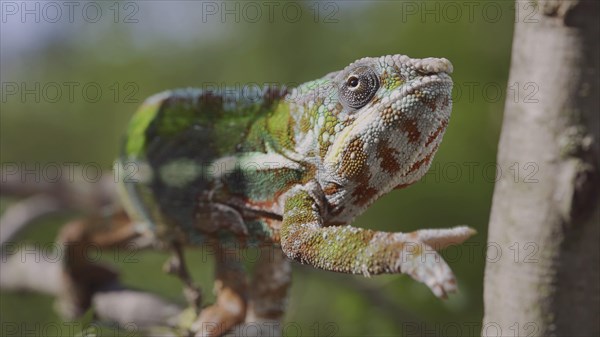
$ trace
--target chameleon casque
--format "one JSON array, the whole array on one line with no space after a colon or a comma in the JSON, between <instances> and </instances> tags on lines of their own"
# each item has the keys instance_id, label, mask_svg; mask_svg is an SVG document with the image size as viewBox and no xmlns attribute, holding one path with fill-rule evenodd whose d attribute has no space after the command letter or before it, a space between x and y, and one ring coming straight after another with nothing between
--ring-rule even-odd
<instances>
[{"instance_id":1,"label":"chameleon casque","mask_svg":"<svg viewBox=\"0 0 600 337\"><path fill-rule=\"evenodd\" d=\"M138 232L149 235L170 248L191 245L214 244L216 260L216 303L201 310L192 330L199 335L219 336L238 323L282 319L291 272L290 259L321 269L367 276L384 273L403 273L428 286L436 296L442 297L456 289L455 279L449 267L435 251L463 241L475 233L471 228L426 229L408 233L390 233L349 226L352 220L383 194L415 183L425 174L440 143L451 114L452 64L444 58L413 59L402 54L375 58L363 58L338 71L291 89L272 87L240 92L219 92L185 89L164 92L148 98L131 120L120 159L121 165L134 162L138 170L133 179L124 179L122 186L124 204ZM241 264L224 251L249 245L271 251L257 262L250 286ZM220 327L208 333L202 326L208 322ZM185 268L179 259L175 267Z\"/></svg>"}]
</instances>

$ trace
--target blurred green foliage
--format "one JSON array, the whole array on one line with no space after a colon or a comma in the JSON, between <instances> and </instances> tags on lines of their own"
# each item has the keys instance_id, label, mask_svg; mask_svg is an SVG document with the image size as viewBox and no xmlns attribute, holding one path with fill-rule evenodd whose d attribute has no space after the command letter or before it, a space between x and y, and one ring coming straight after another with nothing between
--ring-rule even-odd
<instances>
[{"instance_id":1,"label":"blurred green foliage","mask_svg":"<svg viewBox=\"0 0 600 337\"><path fill-rule=\"evenodd\" d=\"M469 16L469 7L463 2L353 1L334 3L299 2L304 13L296 23L276 16L273 23L265 16L257 22L213 19L202 24L201 6L185 1L169 2L164 15L182 15L182 20L196 20L181 39L153 33L161 30L161 15L145 16L144 12L153 2L139 2L139 22L111 24L62 24L67 27L2 67L2 82L24 83L29 87L55 82L98 83L104 92L97 102L87 102L77 88L72 101L65 94L55 103L41 97L39 104L32 96L3 96L0 131L2 163L97 162L108 170L117 153L122 133L130 116L145 97L165 89L201 86L206 83L233 84L273 82L284 83L302 83L343 67L361 57L400 53L416 57L446 57L454 63L455 99L452 119L430 172L423 181L407 189L386 195L355 221L355 225L392 231L403 231L468 224L479 231L470 249L457 249L447 252L449 262L458 277L460 292L446 301L437 300L426 287L403 276L378 276L370 279L311 270L296 265L287 322L298 324L306 336L327 335L332 322L337 329L334 336L396 336L478 334L483 305L482 292L486 231L492 196L494 167L509 65L514 13L510 1L491 2L500 14L483 13L484 1ZM183 303L179 281L162 273L161 266L166 258L164 253L143 252L135 255L139 262L119 265L125 284L149 290ZM52 309L52 298L34 294L17 294L1 292L0 323L13 322L29 324L60 321ZM69 215L42 220L18 238L35 242L50 242ZM345 278L354 278L372 288L403 312L391 312L371 296L346 285ZM210 293L212 263L200 261L190 254L193 275ZM335 6L334 22L325 22L324 16L333 12L327 5ZM443 7L451 2L461 11L457 20L451 7ZM313 6L319 6L322 16L315 23ZM419 6L418 14L410 14L411 5ZM436 14L421 15L425 8ZM287 335L297 335L291 327Z\"/></svg>"}]
</instances>

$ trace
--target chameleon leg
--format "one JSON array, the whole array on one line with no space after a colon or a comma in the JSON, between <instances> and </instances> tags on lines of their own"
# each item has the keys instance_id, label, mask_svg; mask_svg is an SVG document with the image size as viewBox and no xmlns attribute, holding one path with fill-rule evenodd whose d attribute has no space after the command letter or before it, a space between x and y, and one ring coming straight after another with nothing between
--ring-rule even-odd
<instances>
[{"instance_id":1,"label":"chameleon leg","mask_svg":"<svg viewBox=\"0 0 600 337\"><path fill-rule=\"evenodd\" d=\"M63 315L69 318L75 318L81 315L90 307L92 297L96 291L118 280L118 275L116 271L109 267L95 262L99 249L121 247L126 245L139 236L134 225L123 211L119 210L109 215L97 215L69 222L60 231L57 241L64 249L63 271L64 289L59 299L59 309Z\"/></svg>"},{"instance_id":2,"label":"chameleon leg","mask_svg":"<svg viewBox=\"0 0 600 337\"><path fill-rule=\"evenodd\" d=\"M172 244L173 254L162 268L168 273L177 276L182 282L184 286L184 294L189 304L193 306L198 311L200 310L202 303L202 296L201 289L195 285L190 275L186 264L182 244L175 242Z\"/></svg>"},{"instance_id":3,"label":"chameleon leg","mask_svg":"<svg viewBox=\"0 0 600 337\"><path fill-rule=\"evenodd\" d=\"M289 260L278 245L265 245L260 248L258 260L255 269L250 294L250 304L246 318L246 322L255 324L262 332L268 332L263 335L273 336L281 336L281 326L280 322L285 312L289 288L291 284L291 265Z\"/></svg>"},{"instance_id":4,"label":"chameleon leg","mask_svg":"<svg viewBox=\"0 0 600 337\"><path fill-rule=\"evenodd\" d=\"M281 244L284 252L292 259L326 270L365 275L388 273L403 273L428 286L437 297L445 297L447 293L456 291L456 282L453 274L449 267L441 257L428 243L436 244L440 248L450 243L459 244L475 233L471 228L461 227L444 230L419 231L405 234L376 231L348 226L334 226L324 227L321 214L322 207L310 193L308 188L298 187L292 190L285 203L281 234Z\"/></svg>"},{"instance_id":5,"label":"chameleon leg","mask_svg":"<svg viewBox=\"0 0 600 337\"><path fill-rule=\"evenodd\" d=\"M201 311L199 316L190 329L195 332L197 337L216 337L222 335L236 325L243 322L246 315L247 299L247 286L246 275L238 249L223 247L217 243L215 246L215 256L216 260L215 269L215 279L214 290L216 294L216 302L212 305L205 308Z\"/></svg>"}]
</instances>

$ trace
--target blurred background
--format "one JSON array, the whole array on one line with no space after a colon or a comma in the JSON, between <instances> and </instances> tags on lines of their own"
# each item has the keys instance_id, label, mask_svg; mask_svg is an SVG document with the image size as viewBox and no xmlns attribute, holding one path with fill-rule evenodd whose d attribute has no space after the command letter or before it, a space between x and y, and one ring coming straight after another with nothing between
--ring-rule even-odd
<instances>
[{"instance_id":1,"label":"blurred background","mask_svg":"<svg viewBox=\"0 0 600 337\"><path fill-rule=\"evenodd\" d=\"M210 1L101 1L88 2L2 1L1 42L1 101L0 148L2 168L15 164L27 167L69 163L96 163L109 175L129 118L144 98L163 90L181 87L238 86L249 83L281 83L293 86L342 68L360 57L402 53L414 57L446 57L454 63L454 112L442 144L427 176L420 183L384 196L353 223L357 226L392 231L470 225L479 231L463 248L447 250L445 256L458 278L459 293L441 302L426 287L404 276L377 276L370 279L315 270L294 264L294 280L286 319L288 336L419 336L479 335L483 304L482 293L488 219L495 177L495 159L505 97L523 89L523 84L507 84L515 9L512 1L326 1L322 2ZM162 272L161 267L168 255L160 252L138 252L135 263L115 262L126 285L154 292L184 305L179 280ZM3 327L15 323L24 329L61 321L53 309L53 297L1 291L0 320ZM53 241L60 226L79 214L69 213L39 220L16 239L39 244ZM212 286L212 261L204 262L190 249L189 256L193 276L208 295ZM16 200L2 198L0 206L4 209Z\"/></svg>"}]
</instances>

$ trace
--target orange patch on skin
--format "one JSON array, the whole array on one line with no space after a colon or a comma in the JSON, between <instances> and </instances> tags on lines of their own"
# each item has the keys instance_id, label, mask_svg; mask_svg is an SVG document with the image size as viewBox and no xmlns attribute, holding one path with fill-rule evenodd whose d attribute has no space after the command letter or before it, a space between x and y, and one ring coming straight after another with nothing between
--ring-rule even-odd
<instances>
[{"instance_id":1,"label":"orange patch on skin","mask_svg":"<svg viewBox=\"0 0 600 337\"><path fill-rule=\"evenodd\" d=\"M378 193L378 190L369 186L370 178L371 178L366 162L366 153L365 155L365 161L361 162L360 170L352 178L358 185L352 194L355 199L356 205L361 206L368 204ZM361 154L362 152L362 141L360 141L361 147Z\"/></svg>"},{"instance_id":2,"label":"orange patch on skin","mask_svg":"<svg viewBox=\"0 0 600 337\"><path fill-rule=\"evenodd\" d=\"M394 111L391 107L392 106L388 106L382 111L381 116L381 117L386 124L392 124L394 121L394 117L396 113Z\"/></svg>"},{"instance_id":3,"label":"orange patch on skin","mask_svg":"<svg viewBox=\"0 0 600 337\"><path fill-rule=\"evenodd\" d=\"M428 164L430 161L437 148L434 148L426 157L421 160L414 163L411 167L407 173L407 175L413 172L418 170L424 164Z\"/></svg>"},{"instance_id":4,"label":"orange patch on skin","mask_svg":"<svg viewBox=\"0 0 600 337\"><path fill-rule=\"evenodd\" d=\"M400 170L400 165L393 156L397 152L394 148L390 147L388 142L385 138L378 143L376 151L376 156L382 160L380 165L383 170L391 174Z\"/></svg>"},{"instance_id":5,"label":"orange patch on skin","mask_svg":"<svg viewBox=\"0 0 600 337\"><path fill-rule=\"evenodd\" d=\"M448 123L447 121L443 121L442 123L437 129L434 133L429 136L425 146L429 146L435 139L437 139L440 134L446 127Z\"/></svg>"},{"instance_id":6,"label":"orange patch on skin","mask_svg":"<svg viewBox=\"0 0 600 337\"><path fill-rule=\"evenodd\" d=\"M350 179L356 179L362 174L365 169L367 157L363 150L363 141L359 138L354 138L349 144L345 150L342 156L341 165L339 172L339 174L346 177Z\"/></svg>"},{"instance_id":7,"label":"orange patch on skin","mask_svg":"<svg viewBox=\"0 0 600 337\"><path fill-rule=\"evenodd\" d=\"M336 193L339 191L339 187L337 184L333 184L331 183L327 185L326 185L323 191L325 195L331 195Z\"/></svg>"},{"instance_id":8,"label":"orange patch on skin","mask_svg":"<svg viewBox=\"0 0 600 337\"><path fill-rule=\"evenodd\" d=\"M366 205L366 204L376 196L378 192L377 190L371 187L366 182L364 183L359 185L352 194L352 196L356 198L356 201L357 205L362 206Z\"/></svg>"},{"instance_id":9,"label":"orange patch on skin","mask_svg":"<svg viewBox=\"0 0 600 337\"><path fill-rule=\"evenodd\" d=\"M403 120L400 125L402 131L407 132L408 136L409 142L413 143L418 142L419 138L421 137L421 133L419 129L418 128L417 120L414 118Z\"/></svg>"}]
</instances>

